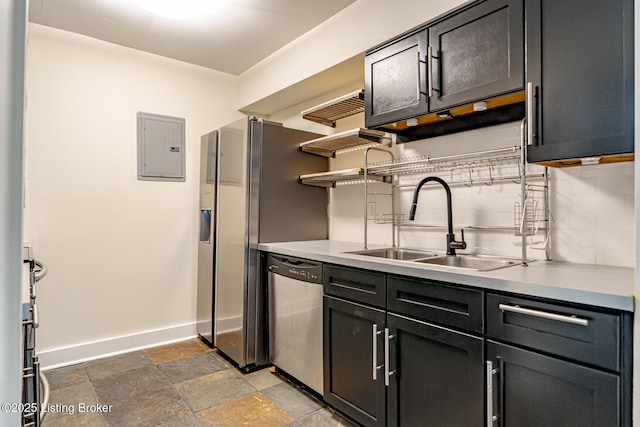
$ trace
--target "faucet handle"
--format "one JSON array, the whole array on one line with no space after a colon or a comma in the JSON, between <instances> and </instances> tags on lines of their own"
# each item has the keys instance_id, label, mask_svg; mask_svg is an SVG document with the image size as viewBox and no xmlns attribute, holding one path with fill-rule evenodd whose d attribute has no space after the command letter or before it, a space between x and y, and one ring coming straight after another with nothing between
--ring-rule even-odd
<instances>
[{"instance_id":1,"label":"faucet handle","mask_svg":"<svg viewBox=\"0 0 640 427\"><path fill-rule=\"evenodd\" d=\"M452 249L459 249L463 250L466 249L467 245L464 239L464 231L465 230L461 229L461 241L457 241L455 240L455 236L453 236L453 240L449 243L449 247Z\"/></svg>"}]
</instances>

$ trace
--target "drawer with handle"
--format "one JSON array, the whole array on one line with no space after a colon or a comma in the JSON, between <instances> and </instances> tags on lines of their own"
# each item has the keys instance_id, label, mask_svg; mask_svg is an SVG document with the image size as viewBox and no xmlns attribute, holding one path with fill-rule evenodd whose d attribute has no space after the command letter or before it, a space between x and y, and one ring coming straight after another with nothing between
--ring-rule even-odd
<instances>
[{"instance_id":1,"label":"drawer with handle","mask_svg":"<svg viewBox=\"0 0 640 427\"><path fill-rule=\"evenodd\" d=\"M393 276L389 276L387 280L387 306L389 310L400 314L443 325L479 333L483 333L483 304L484 296L483 291L465 288L451 284L424 279L415 279Z\"/></svg>"},{"instance_id":2,"label":"drawer with handle","mask_svg":"<svg viewBox=\"0 0 640 427\"><path fill-rule=\"evenodd\" d=\"M333 265L325 265L324 270L324 294L343 298L381 308L385 308L386 304L386 295L385 291L386 277L384 273L370 271L344 267Z\"/></svg>"},{"instance_id":3,"label":"drawer with handle","mask_svg":"<svg viewBox=\"0 0 640 427\"><path fill-rule=\"evenodd\" d=\"M618 372L621 368L620 346L621 334L621 320L619 315L559 304L502 295L487 294L486 302L487 318L487 336L505 342L511 343Z\"/></svg>"}]
</instances>

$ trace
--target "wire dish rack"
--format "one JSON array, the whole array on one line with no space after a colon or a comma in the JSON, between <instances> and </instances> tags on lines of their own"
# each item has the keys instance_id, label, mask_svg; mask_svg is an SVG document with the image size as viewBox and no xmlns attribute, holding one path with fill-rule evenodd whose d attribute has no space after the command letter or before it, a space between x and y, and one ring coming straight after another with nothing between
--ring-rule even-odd
<instances>
[{"instance_id":1,"label":"wire dish rack","mask_svg":"<svg viewBox=\"0 0 640 427\"><path fill-rule=\"evenodd\" d=\"M393 246L399 241L399 229L404 223L404 215L397 212L395 192L398 188L414 186L413 184L400 184L400 177L407 175L440 175L450 186L463 185L469 187L476 185L485 185L490 186L496 183L512 183L520 185L520 201L514 204L513 225L495 226L471 225L463 228L482 230L502 230L511 232L522 237L522 263L527 264L527 246L533 247L533 236L543 234L542 245L534 249L544 249L546 259L550 259L550 225L548 168L544 167L540 173L528 173L526 158L526 139L523 133L521 146L517 146L438 157L420 156L396 159L391 149L379 145L375 147L365 147L363 167L355 169L300 176L301 181L306 184L330 187L355 183L364 184L364 248L367 249L367 224L370 220L377 224L392 224ZM385 213L371 212L368 185L375 182L391 183L391 213ZM388 153L391 159L385 161L369 162L367 158L368 152L373 150ZM534 185L533 180L543 183Z\"/></svg>"},{"instance_id":2,"label":"wire dish rack","mask_svg":"<svg viewBox=\"0 0 640 427\"><path fill-rule=\"evenodd\" d=\"M528 237L536 235L540 230L546 226L546 219L544 205L544 201L541 197L537 197L530 189L525 198L525 203L517 202L514 203L514 235L519 236L523 235Z\"/></svg>"},{"instance_id":3,"label":"wire dish rack","mask_svg":"<svg viewBox=\"0 0 640 427\"><path fill-rule=\"evenodd\" d=\"M550 227L548 168L545 167L541 173L527 173L526 154L526 144L519 147L515 146L506 148L439 157L420 156L366 164L364 168L368 177L387 177L385 181L391 181L396 188L414 185L398 185L398 177L405 175L440 175L450 186L461 185L469 187L476 185L492 185L496 183L512 183L520 185L520 201L514 204L513 235L522 236L523 264L527 259L526 248L537 243L543 245L535 249L544 249L546 259L550 259L550 249L549 245ZM389 214L385 223L390 223L395 227L403 225L405 220L397 214ZM509 227L494 227L470 226L466 228L498 230L502 229L509 230ZM533 242L533 236L541 234L544 236L542 242ZM533 184L532 180L542 181L542 184Z\"/></svg>"},{"instance_id":4,"label":"wire dish rack","mask_svg":"<svg viewBox=\"0 0 640 427\"><path fill-rule=\"evenodd\" d=\"M480 183L490 185L495 182L512 181L520 182L523 175L521 163L521 149L515 146L510 148L482 151L442 157L419 156L391 161L378 162L366 166L369 175L376 176L408 175L415 174L439 174L446 173L450 175L448 181L449 185L463 184L469 186Z\"/></svg>"}]
</instances>

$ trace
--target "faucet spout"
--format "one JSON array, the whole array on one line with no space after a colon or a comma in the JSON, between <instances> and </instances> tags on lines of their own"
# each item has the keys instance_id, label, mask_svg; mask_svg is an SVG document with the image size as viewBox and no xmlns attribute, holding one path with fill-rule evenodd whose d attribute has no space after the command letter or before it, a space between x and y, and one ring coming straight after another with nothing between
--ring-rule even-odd
<instances>
[{"instance_id":1,"label":"faucet spout","mask_svg":"<svg viewBox=\"0 0 640 427\"><path fill-rule=\"evenodd\" d=\"M456 249L466 249L466 244L464 241L464 234L462 234L463 240L459 242L455 241L455 235L453 231L452 209L451 192L449 185L442 179L434 176L430 176L423 179L418 183L414 191L412 203L409 216L409 220L414 221L417 207L419 193L423 185L429 182L437 182L443 187L446 193L447 201L447 221L448 225L447 234L447 255L456 255Z\"/></svg>"}]
</instances>

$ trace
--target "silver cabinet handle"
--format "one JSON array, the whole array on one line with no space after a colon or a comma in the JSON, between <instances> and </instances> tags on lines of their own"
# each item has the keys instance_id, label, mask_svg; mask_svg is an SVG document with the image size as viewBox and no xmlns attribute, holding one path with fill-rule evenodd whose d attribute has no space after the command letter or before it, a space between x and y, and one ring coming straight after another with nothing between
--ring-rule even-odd
<instances>
[{"instance_id":1,"label":"silver cabinet handle","mask_svg":"<svg viewBox=\"0 0 640 427\"><path fill-rule=\"evenodd\" d=\"M389 366L389 352L390 340L394 338L394 335L389 335L389 329L385 327L384 331L385 343L385 386L389 386L390 380L390 376L396 372L394 371L390 371Z\"/></svg>"},{"instance_id":2,"label":"silver cabinet handle","mask_svg":"<svg viewBox=\"0 0 640 427\"><path fill-rule=\"evenodd\" d=\"M374 381L377 380L377 372L383 367L378 365L377 356L377 350L378 336L382 334L382 331L378 330L377 324L373 324L373 334L372 338L373 346L373 351L372 358L373 362L372 367L373 374L372 375Z\"/></svg>"},{"instance_id":3,"label":"silver cabinet handle","mask_svg":"<svg viewBox=\"0 0 640 427\"><path fill-rule=\"evenodd\" d=\"M426 67L428 87L428 96L430 99L433 95L433 89L432 66L432 46L429 46L427 49Z\"/></svg>"},{"instance_id":4,"label":"silver cabinet handle","mask_svg":"<svg viewBox=\"0 0 640 427\"><path fill-rule=\"evenodd\" d=\"M510 312L553 320L573 324L583 326L588 326L589 321L586 319L579 318L573 315L563 315L536 310L531 309L523 308L517 305L499 304L498 308L502 311Z\"/></svg>"},{"instance_id":5,"label":"silver cabinet handle","mask_svg":"<svg viewBox=\"0 0 640 427\"><path fill-rule=\"evenodd\" d=\"M527 141L527 145L533 145L533 128L534 122L533 118L534 112L533 104L534 93L533 82L527 82L526 91L526 113L527 135L526 134Z\"/></svg>"},{"instance_id":6,"label":"silver cabinet handle","mask_svg":"<svg viewBox=\"0 0 640 427\"><path fill-rule=\"evenodd\" d=\"M32 312L33 326L34 328L38 328L39 326L39 318L38 313L37 304L33 304L32 307Z\"/></svg>"},{"instance_id":7,"label":"silver cabinet handle","mask_svg":"<svg viewBox=\"0 0 640 427\"><path fill-rule=\"evenodd\" d=\"M497 370L493 368L493 361L486 361L486 382L487 386L486 399L486 415L487 413L486 426L491 427L495 421L499 418L493 414L493 377L497 372Z\"/></svg>"},{"instance_id":8,"label":"silver cabinet handle","mask_svg":"<svg viewBox=\"0 0 640 427\"><path fill-rule=\"evenodd\" d=\"M418 51L417 54L417 88L416 97L418 101L420 101L422 93L421 88L421 81L420 77L421 75L420 71L421 67L420 51Z\"/></svg>"}]
</instances>

